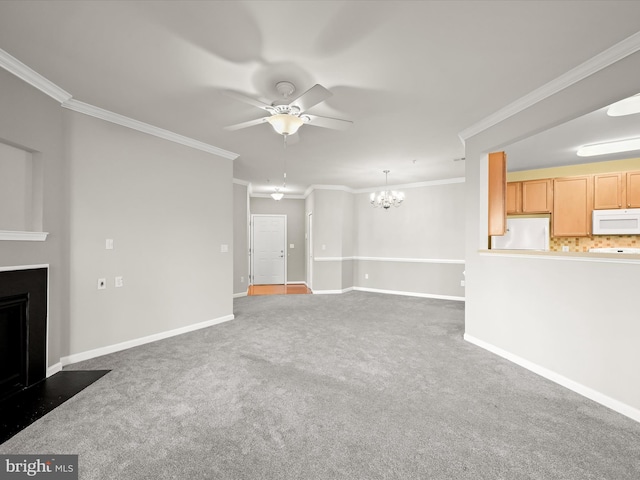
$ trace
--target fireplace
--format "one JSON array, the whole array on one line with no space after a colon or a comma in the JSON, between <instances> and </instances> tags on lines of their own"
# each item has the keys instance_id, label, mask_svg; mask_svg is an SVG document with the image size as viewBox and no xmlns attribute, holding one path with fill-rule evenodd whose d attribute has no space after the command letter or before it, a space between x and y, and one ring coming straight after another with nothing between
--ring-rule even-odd
<instances>
[{"instance_id":1,"label":"fireplace","mask_svg":"<svg viewBox=\"0 0 640 480\"><path fill-rule=\"evenodd\" d=\"M0 400L43 380L46 376L47 299L47 268L34 268L21 270L0 271Z\"/></svg>"}]
</instances>

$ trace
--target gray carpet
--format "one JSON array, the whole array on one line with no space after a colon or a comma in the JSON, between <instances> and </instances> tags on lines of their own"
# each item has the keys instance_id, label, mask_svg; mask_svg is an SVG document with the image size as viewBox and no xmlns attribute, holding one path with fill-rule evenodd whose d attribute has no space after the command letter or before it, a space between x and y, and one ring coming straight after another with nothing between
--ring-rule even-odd
<instances>
[{"instance_id":1,"label":"gray carpet","mask_svg":"<svg viewBox=\"0 0 640 480\"><path fill-rule=\"evenodd\" d=\"M38 453L79 454L81 479L301 479L506 479L619 480L640 478L640 425L477 347L463 341L463 303L356 292L340 295L303 295L246 297L235 300L235 321L74 365L75 369L109 369L113 371L1 446L0 453Z\"/></svg>"}]
</instances>

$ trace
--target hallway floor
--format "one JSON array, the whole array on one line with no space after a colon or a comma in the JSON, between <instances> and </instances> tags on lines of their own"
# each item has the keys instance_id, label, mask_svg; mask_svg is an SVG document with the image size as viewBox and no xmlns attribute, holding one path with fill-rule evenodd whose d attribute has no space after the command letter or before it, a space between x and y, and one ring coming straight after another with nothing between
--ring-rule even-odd
<instances>
[{"instance_id":1,"label":"hallway floor","mask_svg":"<svg viewBox=\"0 0 640 480\"><path fill-rule=\"evenodd\" d=\"M249 287L247 295L249 296L264 295L272 295L295 294L311 294L312 292L305 284L290 284L288 285L253 285Z\"/></svg>"}]
</instances>

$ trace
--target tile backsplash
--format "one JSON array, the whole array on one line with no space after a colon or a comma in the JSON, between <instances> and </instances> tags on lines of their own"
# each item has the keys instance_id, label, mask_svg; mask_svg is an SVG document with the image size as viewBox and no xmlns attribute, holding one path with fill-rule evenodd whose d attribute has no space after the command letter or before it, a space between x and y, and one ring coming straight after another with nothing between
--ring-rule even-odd
<instances>
[{"instance_id":1,"label":"tile backsplash","mask_svg":"<svg viewBox=\"0 0 640 480\"><path fill-rule=\"evenodd\" d=\"M587 252L592 248L618 248L627 247L640 248L640 235L616 235L602 236L601 235L589 237L551 237L549 247L550 251L562 251L562 246L568 246L570 252Z\"/></svg>"}]
</instances>

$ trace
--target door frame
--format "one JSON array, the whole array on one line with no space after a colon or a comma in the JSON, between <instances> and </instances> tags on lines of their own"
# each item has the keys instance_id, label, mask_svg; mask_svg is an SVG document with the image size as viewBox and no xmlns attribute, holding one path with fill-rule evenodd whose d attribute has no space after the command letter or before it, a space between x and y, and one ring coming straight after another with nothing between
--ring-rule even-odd
<instances>
[{"instance_id":1,"label":"door frame","mask_svg":"<svg viewBox=\"0 0 640 480\"><path fill-rule=\"evenodd\" d=\"M253 285L255 272L254 263L254 221L255 217L280 217L284 218L284 242L283 246L284 262L284 285L287 285L287 276L288 264L287 259L288 255L287 244L287 214L251 214L250 229L250 281L249 285Z\"/></svg>"},{"instance_id":2,"label":"door frame","mask_svg":"<svg viewBox=\"0 0 640 480\"><path fill-rule=\"evenodd\" d=\"M313 290L313 265L314 261L313 256L313 222L312 224L313 213L309 212L307 215L307 230L306 234L307 238L306 247L307 250L306 255L306 274L307 272L306 279L307 287L311 290Z\"/></svg>"}]
</instances>

